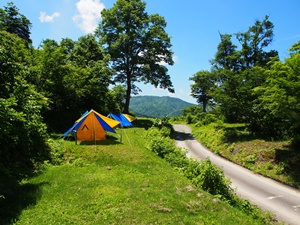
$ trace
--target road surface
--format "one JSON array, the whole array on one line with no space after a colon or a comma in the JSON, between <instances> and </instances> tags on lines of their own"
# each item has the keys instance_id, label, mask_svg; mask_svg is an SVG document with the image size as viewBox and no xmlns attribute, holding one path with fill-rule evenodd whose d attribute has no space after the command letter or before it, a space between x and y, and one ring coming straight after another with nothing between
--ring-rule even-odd
<instances>
[{"instance_id":1,"label":"road surface","mask_svg":"<svg viewBox=\"0 0 300 225\"><path fill-rule=\"evenodd\" d=\"M241 197L250 201L251 203L256 205L263 209L274 213L279 221L283 221L287 224L300 224L300 191L287 186L270 179L254 173L215 154L210 151L193 137L191 130L187 125L173 125L174 129L176 132L176 145L188 150L187 156L202 160L208 157L210 158L211 162L223 169L225 175L231 179L232 185L236 189L236 193Z\"/></svg>"}]
</instances>

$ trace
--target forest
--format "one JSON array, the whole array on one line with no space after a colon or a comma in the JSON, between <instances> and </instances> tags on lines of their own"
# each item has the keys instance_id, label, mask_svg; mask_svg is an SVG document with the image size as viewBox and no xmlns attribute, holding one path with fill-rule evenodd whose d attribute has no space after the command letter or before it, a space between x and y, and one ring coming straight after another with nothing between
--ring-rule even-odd
<instances>
[{"instance_id":1,"label":"forest","mask_svg":"<svg viewBox=\"0 0 300 225\"><path fill-rule=\"evenodd\" d=\"M47 142L50 134L54 132L63 132L84 112L92 108L103 114L111 112L128 112L131 95L138 94L140 90L134 83L141 81L174 92L170 76L166 66L162 65L162 61L169 65L173 65L170 38L164 30L166 23L161 16L144 14L145 2L135 0L131 7L137 7L134 26L125 12L132 9L124 6L124 1L117 1L113 8L102 11L103 20L94 34L85 35L75 40L66 37L59 42L47 38L37 48L33 46L30 37L31 22L18 9L14 4L10 3L0 11L0 160L0 198L5 192L4 182L16 182L35 173L40 164L50 157L50 147ZM204 116L215 117L229 123L246 123L253 134L262 134L271 139L292 139L295 144L300 141L300 41L291 46L289 57L281 61L276 50L268 49L274 38L273 30L274 26L267 16L261 21L257 20L246 32L233 34L220 34L220 40L215 57L211 61L212 69L209 71L201 70L189 78L195 83L191 87L192 94L201 105L187 108L184 113L190 117L190 122L195 123ZM233 43L233 37L235 37L241 48ZM116 26L116 24L126 24L123 26ZM115 21L116 17L122 21Z\"/></svg>"},{"instance_id":2,"label":"forest","mask_svg":"<svg viewBox=\"0 0 300 225\"><path fill-rule=\"evenodd\" d=\"M172 84L165 65L159 63L165 60L165 64L173 64L170 39L164 29L166 24L163 18L158 15L148 15L145 11L146 2L134 1L128 5L123 1L117 1L113 8L101 11L103 20L94 34L90 34L80 37L75 41L66 37L59 42L45 38L37 48L33 46L30 36L31 23L11 1L0 12L0 119L1 123L0 132L0 141L1 145L0 156L1 185L7 180L17 181L31 173L49 156L50 150L46 140L52 132L62 133L87 110L93 109L106 116L110 112L128 112L131 94L137 94L140 90L134 83L140 81L173 91ZM135 21L126 17L127 13L135 10ZM116 18L120 19L119 24L125 24L124 27L114 27Z\"/></svg>"},{"instance_id":3,"label":"forest","mask_svg":"<svg viewBox=\"0 0 300 225\"><path fill-rule=\"evenodd\" d=\"M270 50L270 44L272 43L274 36L273 30L274 26L267 15L262 21L256 20L254 24L245 32L240 32L233 34L220 34L220 39L215 56L211 61L211 70L201 70L189 78L194 82L191 86L192 96L197 99L197 103L203 103L202 112L207 112L227 123L246 123L249 130L254 134L274 140L292 138L295 143L299 141L300 125L300 118L299 114L300 106L300 41L292 45L289 50L289 57L285 58L283 62L280 59L276 50ZM200 118L191 107L190 112L186 109L185 114L193 115L196 120Z\"/></svg>"}]
</instances>

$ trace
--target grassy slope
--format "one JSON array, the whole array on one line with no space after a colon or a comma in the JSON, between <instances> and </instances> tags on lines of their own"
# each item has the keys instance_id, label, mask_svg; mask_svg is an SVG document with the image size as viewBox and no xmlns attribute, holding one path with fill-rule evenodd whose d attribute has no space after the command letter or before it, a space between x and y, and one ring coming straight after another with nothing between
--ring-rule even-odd
<instances>
[{"instance_id":1,"label":"grassy slope","mask_svg":"<svg viewBox=\"0 0 300 225\"><path fill-rule=\"evenodd\" d=\"M243 124L226 124L221 127L216 126L216 124L211 124L206 126L198 127L191 125L193 133L198 140L216 153L222 156L253 171L287 184L291 186L299 188L300 186L300 167L299 163L300 159L300 152L296 149L291 148L289 142L269 141L255 137L253 137L248 133Z\"/></svg>"},{"instance_id":2,"label":"grassy slope","mask_svg":"<svg viewBox=\"0 0 300 225\"><path fill-rule=\"evenodd\" d=\"M97 145L75 145L74 142L57 140L53 141L57 150L56 155L63 156L63 160L69 162L58 166L46 166L44 172L38 176L25 181L22 185L25 196L8 201L7 209L17 209L16 214L10 213L10 219L16 219L15 224L261 224L249 216L197 188L193 187L190 182L173 169L164 161L156 156L146 148L145 128L130 128L122 132L123 139L121 144L115 135L109 140L101 142Z\"/></svg>"}]
</instances>

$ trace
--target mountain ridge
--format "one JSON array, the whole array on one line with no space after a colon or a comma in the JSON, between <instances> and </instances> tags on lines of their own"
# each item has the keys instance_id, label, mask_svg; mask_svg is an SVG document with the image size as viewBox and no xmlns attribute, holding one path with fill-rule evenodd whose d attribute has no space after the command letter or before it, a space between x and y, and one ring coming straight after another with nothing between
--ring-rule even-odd
<instances>
[{"instance_id":1,"label":"mountain ridge","mask_svg":"<svg viewBox=\"0 0 300 225\"><path fill-rule=\"evenodd\" d=\"M153 96L146 95L142 96L133 96L131 99L129 108L131 112L132 112L137 116L147 117L154 118L159 118L168 117L179 116L182 114L182 110L190 106L196 106L196 104L193 104L185 101L179 98L167 96Z\"/></svg>"}]
</instances>

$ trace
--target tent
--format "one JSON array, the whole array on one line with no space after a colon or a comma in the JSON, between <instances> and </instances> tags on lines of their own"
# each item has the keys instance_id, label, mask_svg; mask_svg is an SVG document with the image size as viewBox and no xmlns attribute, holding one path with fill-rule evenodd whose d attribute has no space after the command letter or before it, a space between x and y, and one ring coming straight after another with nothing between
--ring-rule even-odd
<instances>
[{"instance_id":1,"label":"tent","mask_svg":"<svg viewBox=\"0 0 300 225\"><path fill-rule=\"evenodd\" d=\"M128 120L131 122L137 119L135 118L137 117L132 116L128 114L123 114L127 119Z\"/></svg>"},{"instance_id":2,"label":"tent","mask_svg":"<svg viewBox=\"0 0 300 225\"><path fill-rule=\"evenodd\" d=\"M120 113L116 114L110 113L108 116L108 117L120 122L120 126L123 127L132 127L132 124L130 120L126 117L125 116L124 114Z\"/></svg>"},{"instance_id":3,"label":"tent","mask_svg":"<svg viewBox=\"0 0 300 225\"><path fill-rule=\"evenodd\" d=\"M68 131L63 134L64 138L65 137L69 134L76 134L76 140L80 141L105 140L106 138L106 131L115 133L114 128L118 126L121 123L117 121L106 117L93 110L88 111L90 112L85 112L74 124Z\"/></svg>"}]
</instances>

